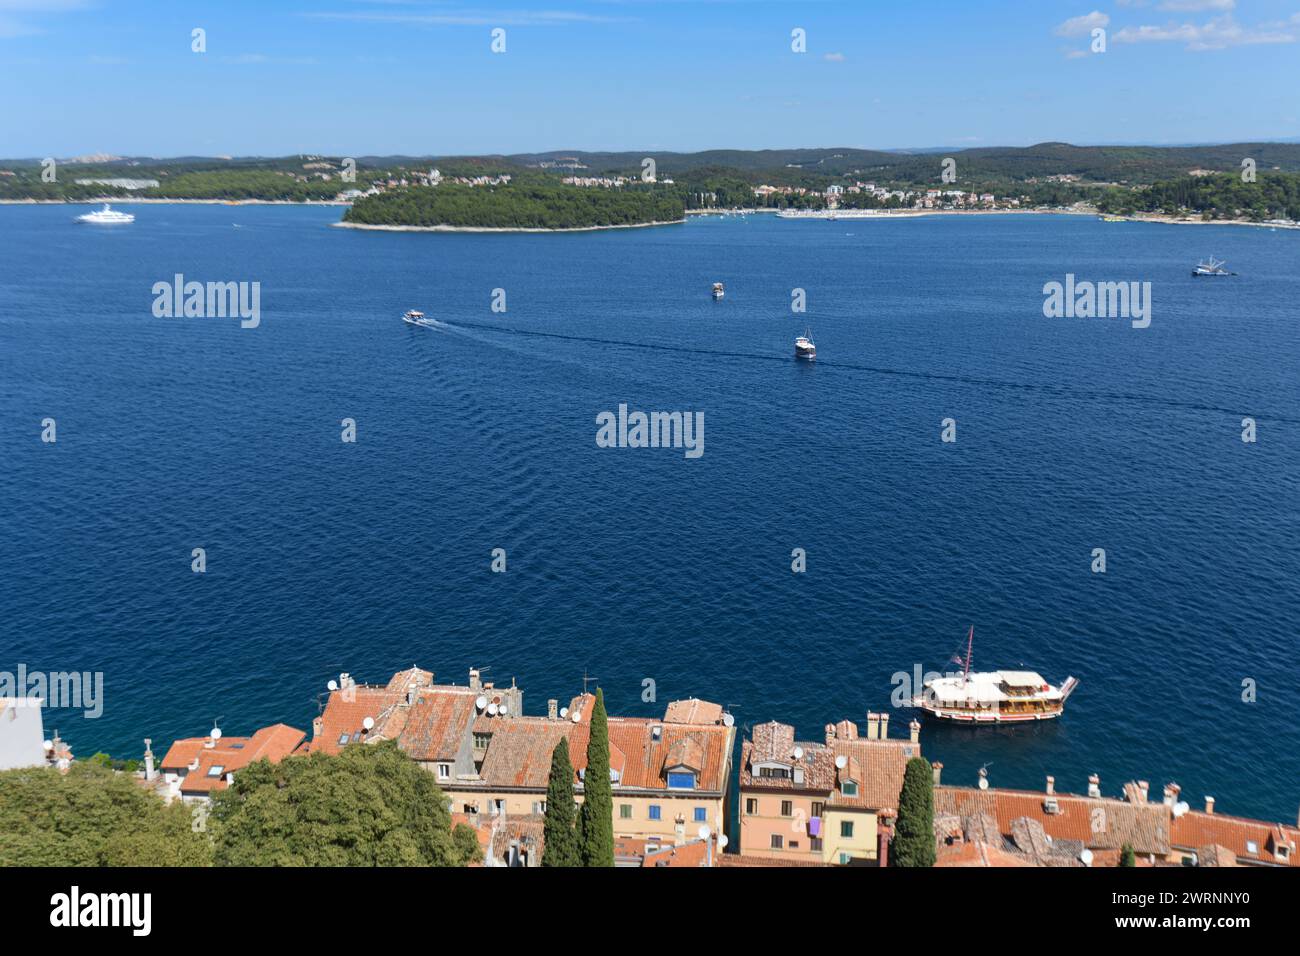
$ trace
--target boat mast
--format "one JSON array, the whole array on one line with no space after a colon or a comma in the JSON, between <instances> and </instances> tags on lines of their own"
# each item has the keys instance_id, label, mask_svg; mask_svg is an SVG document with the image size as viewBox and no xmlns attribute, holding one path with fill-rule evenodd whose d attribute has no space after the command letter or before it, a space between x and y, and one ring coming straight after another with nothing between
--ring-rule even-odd
<instances>
[{"instance_id":1,"label":"boat mast","mask_svg":"<svg viewBox=\"0 0 1300 956\"><path fill-rule=\"evenodd\" d=\"M971 659L971 653L973 641L973 625L971 625L968 635L968 645L967 654L965 658L964 666L963 683L967 683L970 669Z\"/></svg>"}]
</instances>

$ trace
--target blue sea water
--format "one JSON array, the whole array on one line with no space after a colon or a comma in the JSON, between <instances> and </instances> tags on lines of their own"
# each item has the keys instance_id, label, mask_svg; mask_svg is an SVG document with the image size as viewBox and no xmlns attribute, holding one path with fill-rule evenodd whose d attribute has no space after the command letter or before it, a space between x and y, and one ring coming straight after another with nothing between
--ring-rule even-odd
<instances>
[{"instance_id":1,"label":"blue sea water","mask_svg":"<svg viewBox=\"0 0 1300 956\"><path fill-rule=\"evenodd\" d=\"M125 758L220 724L231 735L280 720L309 729L327 680L344 670L374 682L415 663L459 683L474 664L500 683L517 678L531 713L597 679L613 713L656 714L666 700L695 695L727 704L742 727L777 717L815 740L825 723L889 708L897 735L911 715L889 707L894 673L945 669L973 623L977 669L1027 666L1058 682L1071 673L1083 681L1061 721L1013 729L925 727L924 753L945 763L944 781L971 784L984 764L994 785L1083 790L1092 771L1112 795L1129 778L1179 782L1192 803L1211 793L1222 812L1292 821L1300 798L1300 542L1300 233L1224 226L1170 226L1042 216L941 217L880 222L695 219L682 226L560 235L391 234L336 229L337 208L143 205L124 229L76 225L77 207L0 207L0 622L0 670L103 671L103 717L54 710L45 716L82 757L100 749ZM1042 286L1065 278L1152 282L1151 327L1113 319L1045 319ZM705 412L705 451L597 448L595 415L618 407ZM154 318L152 285L180 273L192 281L260 281L262 323L252 330L229 318ZM1242 274L1229 280L1192 279L1189 267L1212 252ZM792 361L792 339L810 325L818 347L815 365ZM398 318L419 307L446 328L410 328ZM1242 417L1258 419L1258 443L1241 442ZM191 573L192 548L207 549L207 573ZM806 289L807 314L791 313L791 289ZM492 549L507 549L507 573L490 572ZM40 441L44 417L57 419L57 444ZM340 441L341 419L357 420L357 443ZM807 573L791 573L791 549L806 549ZM957 442L940 442L941 420L957 420ZM1106 549L1106 574L1091 573L1092 549ZM505 289L507 312L492 312L493 289ZM654 680L658 703L642 701L644 680ZM1243 702L1243 681L1257 682L1257 701Z\"/></svg>"}]
</instances>

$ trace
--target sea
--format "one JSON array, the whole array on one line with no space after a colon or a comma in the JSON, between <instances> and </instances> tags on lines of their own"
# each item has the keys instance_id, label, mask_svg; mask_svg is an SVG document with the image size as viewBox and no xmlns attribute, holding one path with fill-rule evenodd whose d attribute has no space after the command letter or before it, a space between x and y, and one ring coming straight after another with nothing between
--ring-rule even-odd
<instances>
[{"instance_id":1,"label":"sea","mask_svg":"<svg viewBox=\"0 0 1300 956\"><path fill-rule=\"evenodd\" d=\"M957 670L972 626L974 670L1023 669L1081 681L1061 720L999 729L924 725L920 745L948 783L974 785L982 768L993 786L1084 792L1093 772L1111 796L1127 781L1178 782L1192 807L1212 794L1221 813L1295 822L1300 787L1300 230L1124 222L1060 215L939 216L879 221L782 220L770 215L692 217L684 225L557 234L389 233L336 228L338 207L139 204L131 226L80 225L81 206L0 206L0 671L103 675L97 706L49 708L44 722L81 756L132 758L218 725L231 737L280 721L309 731L330 681L343 672L373 683L414 664L461 684L474 666L499 685L518 682L529 713L599 685L613 714L656 716L670 700L696 696L725 705L741 731L774 718L819 741L827 724L885 710L898 737L915 714L899 705L919 675ZM1150 320L1046 316L1044 285L1074 281L1150 283ZM623 407L703 420L701 450L598 442L599 422ZM165 315L178 275L182 282L248 283L258 318ZM1213 254L1236 276L1193 279L1192 267ZM817 361L795 361L792 341L808 330ZM406 309L425 311L429 326L403 324Z\"/></svg>"}]
</instances>

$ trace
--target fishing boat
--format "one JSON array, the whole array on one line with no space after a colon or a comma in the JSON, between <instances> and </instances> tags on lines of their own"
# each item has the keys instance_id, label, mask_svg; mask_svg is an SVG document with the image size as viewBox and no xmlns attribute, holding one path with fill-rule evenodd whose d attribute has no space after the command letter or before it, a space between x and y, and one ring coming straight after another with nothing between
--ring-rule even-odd
<instances>
[{"instance_id":1,"label":"fishing boat","mask_svg":"<svg viewBox=\"0 0 1300 956\"><path fill-rule=\"evenodd\" d=\"M1222 260L1218 260L1211 256L1206 260L1199 263L1193 270L1191 274L1195 277L1204 276L1233 276L1237 273L1228 271L1223 267L1227 264Z\"/></svg>"},{"instance_id":2,"label":"fishing boat","mask_svg":"<svg viewBox=\"0 0 1300 956\"><path fill-rule=\"evenodd\" d=\"M134 222L134 215L112 210L110 204L105 204L102 209L77 217L77 221L93 224L126 224Z\"/></svg>"},{"instance_id":3,"label":"fishing boat","mask_svg":"<svg viewBox=\"0 0 1300 956\"><path fill-rule=\"evenodd\" d=\"M812 361L816 359L816 347L810 337L810 331L806 330L804 335L797 337L794 344L796 359Z\"/></svg>"},{"instance_id":4,"label":"fishing boat","mask_svg":"<svg viewBox=\"0 0 1300 956\"><path fill-rule=\"evenodd\" d=\"M724 286L722 282L715 282L712 286L712 290L711 294L713 299L718 300L724 297Z\"/></svg>"},{"instance_id":5,"label":"fishing boat","mask_svg":"<svg viewBox=\"0 0 1300 956\"><path fill-rule=\"evenodd\" d=\"M968 635L966 658L954 656L953 661L963 665L962 674L939 677L926 681L922 693L913 696L912 705L932 718L958 723L983 724L1017 723L1052 719L1061 716L1066 701L1080 682L1071 675L1059 687L1048 683L1038 672L1025 670L1001 670L989 672L970 672L973 625Z\"/></svg>"},{"instance_id":6,"label":"fishing boat","mask_svg":"<svg viewBox=\"0 0 1300 956\"><path fill-rule=\"evenodd\" d=\"M431 322L427 320L423 312L415 310L408 310L402 317L403 321L409 324L420 326L430 326Z\"/></svg>"}]
</instances>

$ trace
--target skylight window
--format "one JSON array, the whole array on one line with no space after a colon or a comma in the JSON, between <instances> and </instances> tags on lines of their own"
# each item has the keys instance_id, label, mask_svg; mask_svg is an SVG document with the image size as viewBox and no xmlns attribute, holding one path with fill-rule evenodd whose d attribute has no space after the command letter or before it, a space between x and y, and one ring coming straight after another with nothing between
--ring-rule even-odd
<instances>
[{"instance_id":1,"label":"skylight window","mask_svg":"<svg viewBox=\"0 0 1300 956\"><path fill-rule=\"evenodd\" d=\"M220 777L223 772L224 768L222 765L212 765L207 772L207 776L215 778Z\"/></svg>"}]
</instances>

